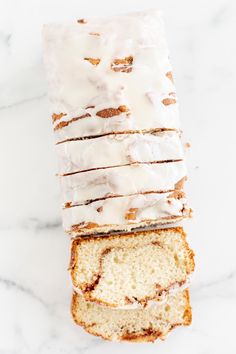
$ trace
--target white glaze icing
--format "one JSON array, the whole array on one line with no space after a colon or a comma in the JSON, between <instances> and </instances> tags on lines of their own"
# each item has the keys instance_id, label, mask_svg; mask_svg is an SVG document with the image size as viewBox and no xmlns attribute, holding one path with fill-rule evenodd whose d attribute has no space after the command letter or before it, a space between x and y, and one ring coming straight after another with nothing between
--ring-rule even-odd
<instances>
[{"instance_id":1,"label":"white glaze icing","mask_svg":"<svg viewBox=\"0 0 236 354\"><path fill-rule=\"evenodd\" d=\"M117 226L124 226L127 224L136 224L148 220L153 220L158 221L159 219L174 216L183 216L185 212L188 212L186 206L186 199L183 197L179 199L172 198L173 192L168 193L160 193L140 194L131 196L117 197L93 202L89 204L63 209L63 224L65 229L69 232L72 226L80 224L82 228L86 226L87 223L94 223L98 225L96 228L99 232L99 226L101 226L109 224L111 228ZM134 219L127 220L127 215L133 215Z\"/></svg>"},{"instance_id":2,"label":"white glaze icing","mask_svg":"<svg viewBox=\"0 0 236 354\"><path fill-rule=\"evenodd\" d=\"M88 200L93 200L99 198L103 198L109 195L128 195L151 191L167 191L175 189L175 184L184 177L186 176L186 167L184 161L178 161L178 162L147 164L141 164L88 171L60 177L63 203L67 203L78 204L86 202Z\"/></svg>"},{"instance_id":3,"label":"white glaze icing","mask_svg":"<svg viewBox=\"0 0 236 354\"><path fill-rule=\"evenodd\" d=\"M158 134L130 134L110 135L92 139L71 141L56 145L56 149L59 160L59 174L63 175L69 173L96 168L123 165L138 162L151 162L171 160L183 159L183 148L178 133L174 131L168 131Z\"/></svg>"},{"instance_id":4,"label":"white glaze icing","mask_svg":"<svg viewBox=\"0 0 236 354\"><path fill-rule=\"evenodd\" d=\"M106 19L90 19L86 24L58 25L46 25L44 29L44 54L48 77L50 99L52 103L52 111L57 114L62 113L67 115L55 121L55 126L60 122L89 113L90 117L77 120L65 127L55 131L56 141L61 141L71 138L103 134L116 131L137 130L142 130L154 128L179 128L178 104L164 105L162 101L175 91L173 83L166 75L171 69L168 57L168 50L161 17L158 11L145 11L147 12L117 16ZM122 59L129 56L133 57L132 72L116 72L110 68L114 59ZM99 110L107 108L117 108L121 105L125 105L129 108L130 114L123 113L111 118L100 118L96 114ZM100 59L99 65L93 65L83 58L95 58ZM91 32L99 33L99 35L91 35ZM96 108L85 109L92 105Z\"/></svg>"}]
</instances>

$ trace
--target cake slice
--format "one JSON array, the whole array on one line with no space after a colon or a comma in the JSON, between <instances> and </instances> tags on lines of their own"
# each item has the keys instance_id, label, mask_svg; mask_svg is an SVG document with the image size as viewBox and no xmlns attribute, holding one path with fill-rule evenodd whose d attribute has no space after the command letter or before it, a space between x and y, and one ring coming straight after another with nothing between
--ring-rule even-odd
<instances>
[{"instance_id":1,"label":"cake slice","mask_svg":"<svg viewBox=\"0 0 236 354\"><path fill-rule=\"evenodd\" d=\"M188 283L189 277L194 269L193 253L186 241L186 237L182 228L171 228L161 230L137 232L124 235L110 235L106 237L100 237L96 236L87 238L82 237L73 241L71 255L71 264L70 268L74 289L79 293L83 295L86 300L111 307L118 308L145 306L151 300L157 301L162 300L169 293Z\"/></svg>"},{"instance_id":2,"label":"cake slice","mask_svg":"<svg viewBox=\"0 0 236 354\"><path fill-rule=\"evenodd\" d=\"M130 231L142 227L161 224L165 224L178 221L191 216L191 209L187 206L184 192L177 190L164 193L150 193L119 197L112 197L90 202L86 204L64 208L62 212L63 221L63 225L66 232L73 236L108 233L114 231Z\"/></svg>"},{"instance_id":3,"label":"cake slice","mask_svg":"<svg viewBox=\"0 0 236 354\"><path fill-rule=\"evenodd\" d=\"M70 206L84 204L91 201L112 196L122 196L141 193L152 192L163 192L175 190L177 184L185 179L187 174L184 160L175 162L131 165L92 170L86 172L82 172L60 177L60 181L62 193L62 200L65 206Z\"/></svg>"},{"instance_id":4,"label":"cake slice","mask_svg":"<svg viewBox=\"0 0 236 354\"><path fill-rule=\"evenodd\" d=\"M56 149L59 159L59 174L62 175L99 168L132 164L146 162L157 162L179 160L184 158L182 145L179 134L175 131L164 131L166 132L139 134L113 134L92 139L69 141L56 145Z\"/></svg>"},{"instance_id":5,"label":"cake slice","mask_svg":"<svg viewBox=\"0 0 236 354\"><path fill-rule=\"evenodd\" d=\"M163 23L160 13L154 10L127 14L105 18L93 18L72 24L59 25L55 24L49 24L44 27L44 59L47 72L49 87L49 96L52 106L52 117L55 134L56 142L60 142L78 138L92 137L120 132L141 132L166 129L179 129L179 121L178 106L169 59L169 55Z\"/></svg>"},{"instance_id":6,"label":"cake slice","mask_svg":"<svg viewBox=\"0 0 236 354\"><path fill-rule=\"evenodd\" d=\"M144 309L140 309L120 310L108 308L87 301L80 295L75 292L73 293L71 311L75 323L83 327L89 333L103 338L104 339L116 341L143 342L153 342L157 339L164 339L173 328L184 325L186 326L191 324L191 317L192 317L188 290L184 290L171 295L168 295L165 302L155 306L151 306Z\"/></svg>"}]
</instances>

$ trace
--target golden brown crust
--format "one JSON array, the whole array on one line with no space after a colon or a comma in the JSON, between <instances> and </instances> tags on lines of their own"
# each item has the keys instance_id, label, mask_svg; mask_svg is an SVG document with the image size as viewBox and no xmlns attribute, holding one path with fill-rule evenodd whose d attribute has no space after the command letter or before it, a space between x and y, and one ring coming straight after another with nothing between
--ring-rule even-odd
<instances>
[{"instance_id":1,"label":"golden brown crust","mask_svg":"<svg viewBox=\"0 0 236 354\"><path fill-rule=\"evenodd\" d=\"M92 236L92 234L89 238L79 237L72 242L71 251L71 257L69 269L71 273L72 282L75 289L79 287L79 291L83 293L84 298L88 301L96 303L102 305L114 308L118 307L117 305L107 302L97 298L93 295L93 291L99 283L102 273L102 264L104 256L112 250L109 247L105 248L99 260L99 268L97 272L94 276L93 282L88 284L82 284L78 285L76 279L76 274L78 258L77 249L78 245L89 242L99 242L104 236ZM106 240L117 238L135 238L138 234L147 235L154 232L160 234L164 231L179 233L182 239L189 258L187 270L186 271L188 275L192 273L195 267L194 256L194 252L189 246L186 240L187 236L182 227L177 227L173 228L154 230L149 230L130 233L124 234L110 235L106 236ZM157 283L157 291L155 296L147 296L141 299L135 299L133 300L129 299L130 302L137 303L143 307L147 306L148 302L152 300L158 301L162 295L166 295L170 292L172 288L177 287L181 287L186 283L187 279L181 281L177 281L164 288L160 288ZM160 247L159 243L156 245Z\"/></svg>"},{"instance_id":2,"label":"golden brown crust","mask_svg":"<svg viewBox=\"0 0 236 354\"><path fill-rule=\"evenodd\" d=\"M123 234L111 234L106 236L106 240L117 238L130 238L130 237L134 238L138 235L140 234L144 235L149 234L154 232L158 234L168 231L168 232L179 233L184 241L186 246L188 246L187 241L186 242L187 235L184 230L182 226L177 226L175 227L171 227L159 229L151 230L145 230L130 232ZM72 241L72 246L76 247L81 244L84 243L92 242L102 240L104 240L104 236L100 235L90 235L90 237L83 237L79 236Z\"/></svg>"},{"instance_id":3,"label":"golden brown crust","mask_svg":"<svg viewBox=\"0 0 236 354\"><path fill-rule=\"evenodd\" d=\"M136 220L136 215L139 209L137 208L129 208L125 215L125 219L128 220Z\"/></svg>"},{"instance_id":4,"label":"golden brown crust","mask_svg":"<svg viewBox=\"0 0 236 354\"><path fill-rule=\"evenodd\" d=\"M187 180L187 176L184 177L178 181L175 185L175 190L182 190L184 187L185 181Z\"/></svg>"},{"instance_id":5,"label":"golden brown crust","mask_svg":"<svg viewBox=\"0 0 236 354\"><path fill-rule=\"evenodd\" d=\"M167 197L169 198L173 198L179 200L177 199L181 199L185 197L185 193L181 190L175 190Z\"/></svg>"},{"instance_id":6,"label":"golden brown crust","mask_svg":"<svg viewBox=\"0 0 236 354\"><path fill-rule=\"evenodd\" d=\"M90 222L81 222L81 223L74 225L72 225L71 230L73 232L77 232L78 230L86 228L87 229L92 229L96 228L96 229L100 226L96 223Z\"/></svg>"},{"instance_id":7,"label":"golden brown crust","mask_svg":"<svg viewBox=\"0 0 236 354\"><path fill-rule=\"evenodd\" d=\"M77 23L82 24L86 24L87 22L87 20L83 19L79 19L78 18Z\"/></svg>"},{"instance_id":8,"label":"golden brown crust","mask_svg":"<svg viewBox=\"0 0 236 354\"><path fill-rule=\"evenodd\" d=\"M184 145L185 148L188 149L191 147L191 144L188 142L187 141Z\"/></svg>"},{"instance_id":9,"label":"golden brown crust","mask_svg":"<svg viewBox=\"0 0 236 354\"><path fill-rule=\"evenodd\" d=\"M128 113L129 111L129 109L124 105L122 105L117 108L111 108L113 107L107 108L97 112L96 115L100 117L101 118L112 118L112 117L120 115L122 113Z\"/></svg>"},{"instance_id":10,"label":"golden brown crust","mask_svg":"<svg viewBox=\"0 0 236 354\"><path fill-rule=\"evenodd\" d=\"M177 103L176 102L176 99L172 98L166 98L162 100L162 103L166 106L173 104Z\"/></svg>"},{"instance_id":11,"label":"golden brown crust","mask_svg":"<svg viewBox=\"0 0 236 354\"><path fill-rule=\"evenodd\" d=\"M88 61L90 63L95 66L96 66L100 63L101 59L97 58L85 57L84 60Z\"/></svg>"},{"instance_id":12,"label":"golden brown crust","mask_svg":"<svg viewBox=\"0 0 236 354\"><path fill-rule=\"evenodd\" d=\"M122 340L120 341L138 342L153 342L157 339L163 336L162 332L155 330L154 330L151 328L146 328L148 329L144 329L142 333L130 333L128 332L123 334L120 339Z\"/></svg>"},{"instance_id":13,"label":"golden brown crust","mask_svg":"<svg viewBox=\"0 0 236 354\"><path fill-rule=\"evenodd\" d=\"M90 117L92 116L88 113L87 113L83 115L78 117L75 117L67 121L63 121L59 123L54 127L54 131L61 129L76 121L84 118Z\"/></svg>"},{"instance_id":14,"label":"golden brown crust","mask_svg":"<svg viewBox=\"0 0 236 354\"><path fill-rule=\"evenodd\" d=\"M98 213L102 212L103 210L103 206L101 206L96 209Z\"/></svg>"},{"instance_id":15,"label":"golden brown crust","mask_svg":"<svg viewBox=\"0 0 236 354\"><path fill-rule=\"evenodd\" d=\"M188 326L189 325L192 323L192 309L190 303L190 298L189 291L190 290L186 289L184 290L184 294L186 301L187 304L186 307L184 314L184 325Z\"/></svg>"},{"instance_id":16,"label":"golden brown crust","mask_svg":"<svg viewBox=\"0 0 236 354\"><path fill-rule=\"evenodd\" d=\"M137 342L153 342L158 339L164 340L166 335L164 335L159 331L149 328L144 329L142 333L131 333L125 332L119 339L120 341ZM77 300L78 294L74 291L72 295L71 307L71 311L72 317L74 321L77 325L82 326L84 330L91 334L102 338L106 340L112 340L112 338L103 336L101 333L98 333L93 330L93 326L96 324L87 325L77 317ZM188 289L184 289L184 296L186 300L186 307L183 318L183 323L176 323L171 325L169 332L175 328L179 326L187 326L191 324L192 317L192 313L189 298L189 293Z\"/></svg>"},{"instance_id":17,"label":"golden brown crust","mask_svg":"<svg viewBox=\"0 0 236 354\"><path fill-rule=\"evenodd\" d=\"M112 225L114 224L96 225L93 229L91 226L92 223L82 223L77 225L73 225L70 230L66 230L66 234L67 233L73 237L71 238L76 238L82 236L99 235L97 234L106 235L109 233L119 232L123 232L127 233L132 231L135 232L144 227L150 227L154 228L160 225L167 225L171 223L177 222L182 220L182 219L191 217L192 213L191 209L184 210L182 216L168 216L161 218L157 220L142 220L138 223L128 223L124 225Z\"/></svg>"},{"instance_id":18,"label":"golden brown crust","mask_svg":"<svg viewBox=\"0 0 236 354\"><path fill-rule=\"evenodd\" d=\"M173 73L170 71L166 73L166 77L172 81L173 84L174 82L173 77Z\"/></svg>"},{"instance_id":19,"label":"golden brown crust","mask_svg":"<svg viewBox=\"0 0 236 354\"><path fill-rule=\"evenodd\" d=\"M135 238L137 235L142 234L142 235L149 234L154 232L158 234L168 231L168 232L179 233L184 241L185 239L186 241L187 235L181 226L177 226L175 227L171 227L159 229L151 230L146 230L130 232L123 234L113 234L107 235L105 239L107 240L117 238L131 238L129 237ZM93 242L95 241L104 240L104 236L98 235L92 235L89 237L79 237L79 236L72 241L72 245L75 245L75 247L83 243Z\"/></svg>"},{"instance_id":20,"label":"golden brown crust","mask_svg":"<svg viewBox=\"0 0 236 354\"><path fill-rule=\"evenodd\" d=\"M128 56L128 57L116 59L111 63L111 69L116 72L120 72L129 73L132 71L133 67L133 58L132 56Z\"/></svg>"},{"instance_id":21,"label":"golden brown crust","mask_svg":"<svg viewBox=\"0 0 236 354\"><path fill-rule=\"evenodd\" d=\"M71 248L70 259L68 270L71 271L73 271L76 265L77 259L77 244L76 242L72 242L71 244ZM72 281L74 284L74 274L71 273Z\"/></svg>"},{"instance_id":22,"label":"golden brown crust","mask_svg":"<svg viewBox=\"0 0 236 354\"><path fill-rule=\"evenodd\" d=\"M76 315L77 305L77 297L78 295L74 290L72 294L71 305L71 311L72 317L75 323L82 326L83 325L82 322L78 321L78 319Z\"/></svg>"},{"instance_id":23,"label":"golden brown crust","mask_svg":"<svg viewBox=\"0 0 236 354\"><path fill-rule=\"evenodd\" d=\"M52 119L53 123L57 120L58 120L64 116L66 116L66 114L64 113L58 113L60 114L53 113L52 115Z\"/></svg>"}]
</instances>

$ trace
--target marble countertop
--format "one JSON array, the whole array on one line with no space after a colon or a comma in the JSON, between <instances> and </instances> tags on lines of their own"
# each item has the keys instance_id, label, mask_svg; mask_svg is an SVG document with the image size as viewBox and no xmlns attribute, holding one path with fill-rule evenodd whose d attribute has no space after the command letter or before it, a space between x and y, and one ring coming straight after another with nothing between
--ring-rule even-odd
<instances>
[{"instance_id":1,"label":"marble countertop","mask_svg":"<svg viewBox=\"0 0 236 354\"><path fill-rule=\"evenodd\" d=\"M185 223L191 245L196 253L196 270L191 289L193 313L193 323L191 327L178 329L171 334L166 342L158 342L154 344L126 344L110 343L91 336L72 323L69 311L71 288L67 271L69 256L69 240L64 236L61 226L58 182L55 176L56 163L51 122L48 114L49 106L46 94L46 82L42 62L41 35L42 24L47 22L73 20L82 17L117 13L156 7L156 1L146 0L93 1L71 0L7 0L0 3L0 117L1 121L0 138L1 163L0 186L1 203L0 224L0 354L85 354L128 353L133 350L137 353L228 354L236 354L235 328L236 308L236 233L234 225L235 211L235 184L236 120L235 116L236 40L235 1L221 0L210 1L158 0L158 7L164 10L168 36L181 110L182 123L186 141L190 142L192 147L188 154L189 180L187 188L190 202L195 212L193 220Z\"/></svg>"}]
</instances>

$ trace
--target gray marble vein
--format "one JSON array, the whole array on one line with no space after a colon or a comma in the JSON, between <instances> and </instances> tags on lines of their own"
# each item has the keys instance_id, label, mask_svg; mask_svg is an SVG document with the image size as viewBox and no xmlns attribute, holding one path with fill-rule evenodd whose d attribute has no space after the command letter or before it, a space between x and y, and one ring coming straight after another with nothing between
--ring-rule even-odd
<instances>
[{"instance_id":1,"label":"gray marble vein","mask_svg":"<svg viewBox=\"0 0 236 354\"><path fill-rule=\"evenodd\" d=\"M26 98L22 100L15 102L14 102L10 104L0 106L0 111L2 111L10 108L14 108L24 104L30 103L34 101L38 101L45 98L46 97L46 93L43 93L43 94L32 97Z\"/></svg>"},{"instance_id":2,"label":"gray marble vein","mask_svg":"<svg viewBox=\"0 0 236 354\"><path fill-rule=\"evenodd\" d=\"M47 303L40 297L36 294L30 289L25 287L22 285L10 279L8 279L0 277L0 285L1 285L7 288L6 289L14 291L18 291L32 298L37 301L42 305L45 307L48 307Z\"/></svg>"}]
</instances>

